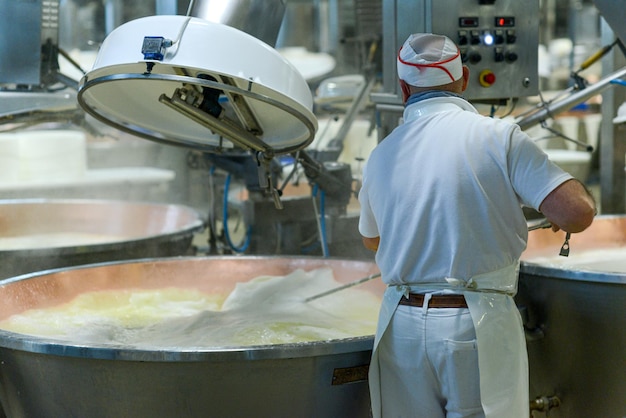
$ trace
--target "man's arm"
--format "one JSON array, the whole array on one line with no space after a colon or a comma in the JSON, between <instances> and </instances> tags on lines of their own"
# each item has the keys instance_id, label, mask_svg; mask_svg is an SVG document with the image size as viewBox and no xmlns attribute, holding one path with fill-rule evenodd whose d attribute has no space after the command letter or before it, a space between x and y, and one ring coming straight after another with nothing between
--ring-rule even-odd
<instances>
[{"instance_id":1,"label":"man's arm","mask_svg":"<svg viewBox=\"0 0 626 418\"><path fill-rule=\"evenodd\" d=\"M559 186L548 195L541 204L539 209L553 225L554 230L562 229L563 231L574 233L581 232L590 226L597 211L595 201L584 185L579 181L575 179L570 179Z\"/></svg>"},{"instance_id":2,"label":"man's arm","mask_svg":"<svg viewBox=\"0 0 626 418\"><path fill-rule=\"evenodd\" d=\"M379 245L380 237L376 237L372 238L364 237L362 235L362 241L364 246L368 249L373 251L377 251Z\"/></svg>"}]
</instances>

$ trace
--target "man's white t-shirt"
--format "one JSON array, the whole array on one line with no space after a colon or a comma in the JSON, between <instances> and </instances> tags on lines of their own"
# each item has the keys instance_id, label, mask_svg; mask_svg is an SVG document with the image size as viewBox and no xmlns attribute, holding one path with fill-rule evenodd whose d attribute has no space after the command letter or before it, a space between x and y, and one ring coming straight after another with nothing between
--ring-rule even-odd
<instances>
[{"instance_id":1,"label":"man's white t-shirt","mask_svg":"<svg viewBox=\"0 0 626 418\"><path fill-rule=\"evenodd\" d=\"M550 192L572 177L550 161L545 153L515 124L479 115L469 103L458 97L430 98L410 105L404 110L405 122L398 127L373 150L364 168L362 188L359 193L361 208L359 231L365 237L381 237L375 259L387 284L436 282L444 281L446 277L466 280L475 275L498 270L515 262L526 247L528 230L521 205L536 209Z\"/></svg>"}]
</instances>

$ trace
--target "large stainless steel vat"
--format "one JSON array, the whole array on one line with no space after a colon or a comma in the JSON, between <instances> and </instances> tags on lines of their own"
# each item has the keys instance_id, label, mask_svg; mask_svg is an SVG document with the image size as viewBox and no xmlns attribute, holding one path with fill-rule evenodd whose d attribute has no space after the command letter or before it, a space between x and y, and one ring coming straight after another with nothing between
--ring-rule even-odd
<instances>
[{"instance_id":1,"label":"large stainless steel vat","mask_svg":"<svg viewBox=\"0 0 626 418\"><path fill-rule=\"evenodd\" d=\"M556 396L561 405L549 411L550 418L626 417L626 271L610 264L626 265L626 216L601 216L583 233L571 235L569 257L573 263L586 252L605 249L605 253L614 252L619 257L619 248L624 249L618 263L599 263L597 259L568 268L561 268L545 260L533 261L536 257L557 256L564 239L563 232L555 233L549 230L539 230L529 233L529 245L522 262L519 290L516 300L518 306L527 308L528 317L527 326L531 399ZM536 417L544 417L543 413L536 413Z\"/></svg>"},{"instance_id":2,"label":"large stainless steel vat","mask_svg":"<svg viewBox=\"0 0 626 418\"><path fill-rule=\"evenodd\" d=\"M0 330L0 398L8 417L117 417L148 418L169 417L262 417L339 417L370 417L367 373L374 336L305 343L201 350L153 351L100 346L74 345ZM284 275L298 269L309 270L325 266L331 267L337 280L347 282L379 272L374 263L343 260L307 258L219 257L153 259L101 264L31 274L6 280L0 284L0 319L29 308L53 305L67 301L83 292L101 289L154 288L172 286L221 293L232 290L235 284L262 275ZM382 281L370 281L361 287L382 294Z\"/></svg>"},{"instance_id":3,"label":"large stainless steel vat","mask_svg":"<svg viewBox=\"0 0 626 418\"><path fill-rule=\"evenodd\" d=\"M179 205L98 200L63 200L34 199L30 200L10 200L0 201L0 238L55 235L69 234L63 245L50 248L0 248L0 280L22 274L49 269L109 261L181 255L189 255L193 234L203 228L203 222L195 210ZM94 236L94 242L80 240L73 243L71 234L90 234ZM102 242L96 239L102 235Z\"/></svg>"}]
</instances>

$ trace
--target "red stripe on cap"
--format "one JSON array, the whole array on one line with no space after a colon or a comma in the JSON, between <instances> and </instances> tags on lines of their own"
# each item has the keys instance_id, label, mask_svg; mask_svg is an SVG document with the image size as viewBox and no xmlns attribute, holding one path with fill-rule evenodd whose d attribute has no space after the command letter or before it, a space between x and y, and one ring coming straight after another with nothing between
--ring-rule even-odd
<instances>
[{"instance_id":1,"label":"red stripe on cap","mask_svg":"<svg viewBox=\"0 0 626 418\"><path fill-rule=\"evenodd\" d=\"M443 70L450 77L453 82L456 81L448 69L441 64L445 64L454 60L460 55L460 51L457 47L457 54L454 56L444 61L440 61L439 63L428 64L424 64L412 63L405 61L401 58L400 54L403 47L401 47L398 53L398 59L401 63L409 66L413 66L418 68L423 67L437 68Z\"/></svg>"}]
</instances>

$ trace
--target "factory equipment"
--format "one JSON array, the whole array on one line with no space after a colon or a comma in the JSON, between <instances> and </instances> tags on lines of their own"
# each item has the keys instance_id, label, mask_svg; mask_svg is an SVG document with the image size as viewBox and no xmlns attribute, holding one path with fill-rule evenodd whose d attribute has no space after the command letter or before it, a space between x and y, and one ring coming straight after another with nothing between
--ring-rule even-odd
<instances>
[{"instance_id":1,"label":"factory equipment","mask_svg":"<svg viewBox=\"0 0 626 418\"><path fill-rule=\"evenodd\" d=\"M182 205L80 199L20 199L0 201L0 280L27 273L57 268L108 261L153 257L191 255L193 235L205 227L199 213Z\"/></svg>"},{"instance_id":2,"label":"factory equipment","mask_svg":"<svg viewBox=\"0 0 626 418\"><path fill-rule=\"evenodd\" d=\"M58 45L59 15L59 0L34 0L32 1L0 1L0 26L7 36L0 37L0 99L0 123L42 123L50 120L59 121L63 120L80 123L82 114L76 103L76 89L78 82L66 76L59 71L59 56L63 56L71 62L77 65Z\"/></svg>"},{"instance_id":3,"label":"factory equipment","mask_svg":"<svg viewBox=\"0 0 626 418\"><path fill-rule=\"evenodd\" d=\"M81 81L78 98L82 107L95 117L122 130L148 139L215 152L231 148L236 145L242 149L258 152L266 159L303 148L311 142L316 128L316 122L311 110L312 102L309 88L298 72L274 50L250 35L228 26L193 17L175 16L152 16L131 21L115 29L105 40L101 47L94 66ZM198 44L207 46L205 50L198 49Z\"/></svg>"},{"instance_id":4,"label":"factory equipment","mask_svg":"<svg viewBox=\"0 0 626 418\"><path fill-rule=\"evenodd\" d=\"M152 16L132 21L117 28L107 37L101 48L93 68L81 81L78 97L80 105L94 117L119 129L141 137L168 144L180 145L208 152L221 153L237 146L239 150L252 152L258 164L261 188L271 193L277 206L280 202L276 186L270 174L270 164L275 156L301 149L311 142L316 128L316 121L311 111L312 101L308 86L297 71L274 50L252 36L231 27L197 18L180 16ZM206 51L199 51L197 44L207 45Z\"/></svg>"},{"instance_id":5,"label":"factory equipment","mask_svg":"<svg viewBox=\"0 0 626 418\"><path fill-rule=\"evenodd\" d=\"M457 43L461 52L464 64L469 67L471 75L464 97L473 102L499 103L504 101L538 94L538 49L539 1L528 2L480 0L464 0L446 4L430 0L413 1L405 0L388 0L383 3L384 23L384 72L383 76L384 92L372 95L383 111L393 111L393 105L401 105L399 88L395 67L395 58L399 48L410 33L419 32L431 32L445 34ZM537 112L530 116L526 115L518 121L521 127L526 128L573 107L598 94L610 85L610 81L624 77L624 70L620 70L583 91L588 85L581 77L575 77L576 87L569 89L570 96L555 104L540 107ZM611 2L600 0L594 2L602 14L614 29L619 40L623 41L626 34L618 19L625 13ZM623 43L616 41L582 64L580 71L586 69L618 43L623 52Z\"/></svg>"},{"instance_id":6,"label":"factory equipment","mask_svg":"<svg viewBox=\"0 0 626 418\"><path fill-rule=\"evenodd\" d=\"M260 254L302 254L304 244L321 240L323 255L330 254L323 244L347 241L340 254L361 255L355 216L346 216L346 207L353 193L350 168L335 161L336 150L308 151L317 127L308 84L272 47L284 0L191 1L188 16L153 16L132 21L114 30L106 40L94 68L81 80L78 95L70 88L78 85L57 71L56 25L47 26L60 2L34 1L0 2L0 23L12 33L25 34L22 45L9 36L0 40L0 74L16 78L2 79L0 122L64 120L81 123L83 111L122 131L157 142L189 148L199 167L208 171L218 167L228 173L224 186L223 221L237 208L249 234L247 244L232 251ZM366 415L368 406L364 371L369 360L372 338L263 350L229 350L207 353L162 353L75 348L2 334L0 343L3 360L0 391L4 403L12 408L34 408L34 414L59 412L53 408L85 408L88 414L118 406L121 411L152 404L151 416L170 411L175 415L185 408L206 410L206 404L180 404L178 397L154 395L176 383L201 401L217 395L227 408L241 403L240 389L264 401L279 393L307 413L316 408L351 408L355 416ZM374 9L375 24L382 20L383 90L369 95L377 105L381 137L396 126L402 109L395 71L396 52L409 33L423 31L442 32L458 42L473 76L466 96L472 101L493 104L538 93L537 58L539 1L461 0L450 2L423 0L361 0L359 6ZM329 261L237 258L217 267L215 258L126 264L119 267L99 267L89 272L103 273L105 285L119 282L109 271L121 272L139 280L195 280L208 270L225 269L237 281L263 271L269 274L300 266L316 266ZM585 390L563 381L571 367L544 368L544 355L551 361L572 338L571 333L547 334L544 341L529 349L534 405L575 416L571 395L584 400ZM583 291L576 290L580 282L561 279L550 270L548 280L542 272L527 264L523 265L519 301L528 305L532 339L543 333L542 323L555 324L561 318L540 295L572 288L577 297L620 287L619 277L600 283L605 274L585 273ZM619 70L597 84L576 92L562 102L544 104L518 122L527 128L606 89L625 74ZM625 35L623 8L610 0L594 1L622 42ZM313 186L313 195L287 197L285 186L301 170ZM229 199L230 176L243 180L249 198L243 203ZM353 262L340 262L332 267L351 271L346 280L364 277L372 269ZM347 116L352 118L376 81L368 77ZM48 275L36 275L0 290L19 293ZM336 371L348 381L330 389L316 379ZM58 402L56 396L68 396L56 378L71 383L73 393L84 402ZM81 287L76 279L81 270L53 272L52 283L71 275L78 288L62 287L70 293ZM85 379L85 364L89 372L86 379L113 382L95 397ZM581 381L590 376L599 381L592 370L579 368ZM267 408L280 407L267 413L277 415L284 410L281 403L268 403ZM135 384L137 375L142 383L155 384L155 393ZM607 318L585 317L590 329ZM572 356L577 362L586 345L580 342ZM42 377L47 380L23 382L24 375ZM258 412L258 405L253 398L246 411ZM290 372L285 376L275 376L276 367ZM250 369L258 373L259 379L248 380ZM29 59L28 63L13 59L17 54ZM368 34L374 45L378 39L376 32ZM566 324L560 331L572 330L576 324ZM217 363L219 380L211 379ZM611 339L601 334L594 334L593 339ZM573 237L572 248L581 248ZM591 354L604 358L596 348ZM280 185L282 172L289 173ZM562 245L561 239L549 251ZM621 384L618 376L609 380ZM57 388L51 397L49 387Z\"/></svg>"},{"instance_id":7,"label":"factory equipment","mask_svg":"<svg viewBox=\"0 0 626 418\"><path fill-rule=\"evenodd\" d=\"M143 137L163 144L182 146L198 152L210 167L225 168L236 180L245 179L252 197L245 203L246 223L254 222L256 232L248 251L259 253L268 252L299 253L302 245L290 246L287 235L296 230L301 235L321 234L317 225L332 227L336 222L319 222L319 213L343 215L352 192L350 166L308 154L304 149L313 139L317 128L310 88L299 72L272 48L278 35L285 7L285 0L190 1L187 16L152 16L135 20L116 28L111 23L120 21L119 3L108 1L104 10L106 25L111 32L102 45L94 66L80 83L61 73L58 59L66 60L84 74L78 63L59 47L60 2L38 0L25 2L0 2L0 23L7 32L25 34L19 37L3 37L0 43L0 96L0 120L3 130L17 130L48 122L76 125L99 137L103 129L93 120L101 121L135 137ZM292 177L304 173L316 186L319 209L313 209L311 198L283 198L281 194L287 182L280 186L281 166L295 162ZM349 225L326 237L341 237L354 229L354 219L349 219ZM274 231L278 223L282 230L275 242L262 237L268 229ZM275 211L286 205L288 211Z\"/></svg>"},{"instance_id":8,"label":"factory equipment","mask_svg":"<svg viewBox=\"0 0 626 418\"><path fill-rule=\"evenodd\" d=\"M332 161L319 160L304 149L313 141L318 122L312 112L313 101L310 88L299 72L275 50L255 36L262 37L268 42L277 35L284 7L282 1L253 1L244 2L217 2L191 2L188 16L151 16L131 21L115 29L103 42L94 66L80 81L78 100L82 108L93 117L122 131L157 142L186 147L204 154L201 160L245 180L248 191L253 196L246 202L245 221L255 229L249 252L300 254L301 244L311 233L321 235L318 225L327 226L323 218L330 213L342 216L353 192L349 166ZM320 209L313 208L311 198L283 198L278 178L285 161L294 166L293 173L301 168L307 177L319 190ZM258 14L271 17L259 26ZM354 219L350 219L349 229L354 227ZM279 212L286 205L288 210Z\"/></svg>"},{"instance_id":9,"label":"factory equipment","mask_svg":"<svg viewBox=\"0 0 626 418\"><path fill-rule=\"evenodd\" d=\"M58 68L58 23L59 1L44 1L26 2L0 2L0 17L3 30L20 36L9 37L5 35L0 42L0 84L14 84L16 89L42 89L59 81L56 72Z\"/></svg>"},{"instance_id":10,"label":"factory equipment","mask_svg":"<svg viewBox=\"0 0 626 418\"><path fill-rule=\"evenodd\" d=\"M511 114L519 98L538 94L538 49L539 1L521 2L514 1L464 0L443 3L431 0L383 0L383 91L371 94L376 106L379 123L379 140L383 139L397 126L403 110L395 66L397 52L408 35L415 32L433 32L447 35L459 45L465 65L470 69L470 81L464 96L476 104L490 104L493 111L499 105L509 105L507 114ZM552 101L542 101L536 107L517 115L517 123L524 129L540 124L548 130L547 121L618 84L625 74L623 68L605 70L605 77L595 83L589 83L579 73L608 53L618 49L624 54L625 31L622 23L626 13L618 3L607 0L597 0L593 1L600 14L606 20L614 34L604 47L585 62L578 71L572 72L572 86ZM601 172L603 208L614 213L621 213L624 209L624 192L623 147L612 138L617 132L602 127L606 145L602 157ZM605 103L604 107L611 108L602 116L614 118L615 112L611 103ZM552 129L550 133L572 140Z\"/></svg>"},{"instance_id":11,"label":"factory equipment","mask_svg":"<svg viewBox=\"0 0 626 418\"><path fill-rule=\"evenodd\" d=\"M110 416L143 418L182 416L190 418L211 416L222 417L297 417L316 416L334 418L370 416L367 374L374 336L370 336L284 344L203 348L185 347L166 349L135 348L128 346L75 343L0 330L0 398L9 417L85 417ZM202 257L142 260L133 262L96 264L87 267L57 270L23 276L0 285L0 319L27 309L63 303L82 293L103 290L178 288L212 294L228 293L239 283L262 275L275 276L286 275L297 269L308 271L320 268L331 268L337 281L344 283L378 272L375 263L341 259L260 257ZM381 296L384 287L381 281L370 281L361 288Z\"/></svg>"},{"instance_id":12,"label":"factory equipment","mask_svg":"<svg viewBox=\"0 0 626 418\"><path fill-rule=\"evenodd\" d=\"M625 96L620 88L612 90L608 87L621 86L626 72L624 65L626 31L622 23L626 16L626 12L620 4L607 0L594 0L594 4L609 26L604 25L602 40L604 46L581 64L580 68L572 72L572 87L556 98L547 102L543 101L535 108L519 117L516 122L524 129L540 123L543 127L547 126L547 122L557 114L571 109L595 95L603 93L601 114L604 121L601 127L601 136L599 144L603 149L597 151L601 192L601 205L603 213L623 213L626 205L626 174L624 168L625 161L623 157L626 150L621 128L610 123ZM579 73L606 55L608 56L603 61L603 78L592 84L580 77Z\"/></svg>"},{"instance_id":13,"label":"factory equipment","mask_svg":"<svg viewBox=\"0 0 626 418\"><path fill-rule=\"evenodd\" d=\"M469 67L472 75L465 96L470 100L496 100L533 95L538 93L537 57L539 0L521 2L513 0L463 0L452 2L445 2L429 0L389 0L383 2L383 81L385 94L375 97L382 103L400 103L401 96L395 69L397 52L410 33L429 32L448 35L459 46L464 64Z\"/></svg>"},{"instance_id":14,"label":"factory equipment","mask_svg":"<svg viewBox=\"0 0 626 418\"><path fill-rule=\"evenodd\" d=\"M626 325L623 310L626 299L626 246L626 218L620 215L610 216L605 215L597 218L588 229L581 233L572 235L570 242L571 253L568 258L559 257L554 250L561 245L565 233L556 234L549 230L536 230L529 233L528 248L523 255L516 303L525 310L524 314L530 373L530 397L536 410L546 412L535 416L565 417L620 416L626 415L626 375L624 371L624 348L626 344L626 333L621 332Z\"/></svg>"},{"instance_id":15,"label":"factory equipment","mask_svg":"<svg viewBox=\"0 0 626 418\"><path fill-rule=\"evenodd\" d=\"M113 31L103 43L93 69L81 80L77 99L85 111L97 119L133 135L171 145L187 147L202 155L202 159L235 175L254 178L248 184L253 208L250 223L256 228L255 237L276 236L264 228L274 224L277 214L288 214L297 225L306 220L323 223L327 212L344 210L351 193L351 172L343 164L319 162L302 150L312 141L316 126L309 87L295 69L266 44L233 27L192 16L153 16L129 22ZM88 357L58 355L59 344L46 342L33 352L24 351L9 342L2 353L3 363L15 371L21 368L8 357L31 357L26 362L42 372L41 354L62 363L48 363L62 373L44 372L46 379L57 375L63 382L58 393L45 399L35 399L48 382L26 379L27 396L11 393L16 380L8 368L1 371L0 397L8 416L33 415L41 416L110 414L137 416L163 416L168 415L205 416L208 410L222 416L278 416L286 411L304 416L314 409L326 416L342 416L347 409L357 416L369 415L366 376L372 336L350 340L246 349L171 352L134 350L76 348ZM195 282L197 286L229 286L259 274L277 274L299 268L330 266L345 281L373 273L376 265L351 261L299 260L239 257L235 260L195 259L104 266L104 270L77 270L70 286L44 286L48 289L67 289L69 298L84 285L94 286L85 276L102 278L101 272L108 271L105 287L117 283L136 286L142 281L149 287L159 282L166 286ZM281 197L274 176L279 157L292 158L319 187L320 213L312 209L311 198L293 200L306 209L297 211L289 199ZM85 385L85 376L90 382L107 380L107 376L118 376L109 384ZM291 236L291 222L278 218L278 223L286 230L284 236ZM93 366L94 375L87 377L85 361ZM250 247L257 252L268 238ZM167 388L182 388L179 397ZM292 250L299 253L302 242L296 242ZM58 401L71 393L75 400ZM158 395L164 387L168 396ZM281 248L289 248L291 243L282 243ZM284 204L284 212L274 208ZM272 3L264 0L256 5ZM126 401L119 397L126 392ZM81 372L71 372L77 366ZM242 393L248 400L242 403Z\"/></svg>"},{"instance_id":16,"label":"factory equipment","mask_svg":"<svg viewBox=\"0 0 626 418\"><path fill-rule=\"evenodd\" d=\"M496 1L488 0L461 0L450 3L430 0L384 0L382 9L383 13L383 91L372 95L372 100L376 103L380 119L379 139L385 138L396 126L403 110L401 93L395 68L397 51L411 33L428 32L444 34L458 44L464 64L470 68L470 79L464 97L470 100L495 104L504 103L509 99L538 94L538 25L539 1L521 2L513 0Z\"/></svg>"}]
</instances>

